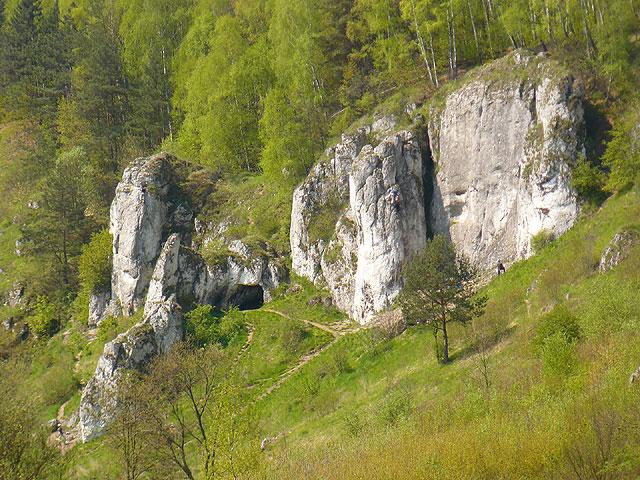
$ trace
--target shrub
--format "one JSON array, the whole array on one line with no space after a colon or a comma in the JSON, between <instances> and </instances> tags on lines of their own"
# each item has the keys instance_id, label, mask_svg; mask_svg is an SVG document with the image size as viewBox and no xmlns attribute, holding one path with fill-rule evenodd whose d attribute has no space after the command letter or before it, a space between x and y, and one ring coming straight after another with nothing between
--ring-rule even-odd
<instances>
[{"instance_id":1,"label":"shrub","mask_svg":"<svg viewBox=\"0 0 640 480\"><path fill-rule=\"evenodd\" d=\"M244 318L241 312L236 308L231 309L223 316L216 313L210 305L200 305L185 315L185 329L190 340L194 342L197 346L202 347L212 344L218 344L225 347L245 329Z\"/></svg>"},{"instance_id":2,"label":"shrub","mask_svg":"<svg viewBox=\"0 0 640 480\"><path fill-rule=\"evenodd\" d=\"M292 322L287 321L282 323L280 334L280 341L282 346L288 353L293 354L298 352L302 343L308 335L307 331L295 322L291 321Z\"/></svg>"},{"instance_id":3,"label":"shrub","mask_svg":"<svg viewBox=\"0 0 640 480\"><path fill-rule=\"evenodd\" d=\"M37 300L33 313L27 320L30 331L37 337L41 338L53 334L56 328L58 323L55 306L44 296L40 296Z\"/></svg>"},{"instance_id":4,"label":"shrub","mask_svg":"<svg viewBox=\"0 0 640 480\"><path fill-rule=\"evenodd\" d=\"M550 313L543 316L537 330L534 343L542 360L545 373L555 376L565 376L570 374L574 371L577 364L575 345L582 335L578 320L568 309L564 304L556 306Z\"/></svg>"},{"instance_id":5,"label":"shrub","mask_svg":"<svg viewBox=\"0 0 640 480\"><path fill-rule=\"evenodd\" d=\"M542 230L533 236L531 240L531 246L534 253L539 253L543 249L552 243L555 239L554 233L546 229Z\"/></svg>"},{"instance_id":6,"label":"shrub","mask_svg":"<svg viewBox=\"0 0 640 480\"><path fill-rule=\"evenodd\" d=\"M575 369L577 362L575 348L575 343L567 341L566 337L559 331L553 335L545 339L540 349L540 354L543 365L543 370L547 375L560 377L570 375Z\"/></svg>"},{"instance_id":7,"label":"shrub","mask_svg":"<svg viewBox=\"0 0 640 480\"><path fill-rule=\"evenodd\" d=\"M110 316L103 320L100 324L98 328L98 332L97 337L102 342L106 342L115 337L117 333L118 322L114 317Z\"/></svg>"},{"instance_id":8,"label":"shrub","mask_svg":"<svg viewBox=\"0 0 640 480\"><path fill-rule=\"evenodd\" d=\"M93 235L89 243L83 246L78 265L79 273L79 277L83 290L89 293L109 285L111 279L112 261L112 237L108 230L105 229Z\"/></svg>"},{"instance_id":9,"label":"shrub","mask_svg":"<svg viewBox=\"0 0 640 480\"><path fill-rule=\"evenodd\" d=\"M568 344L576 342L582 335L581 329L578 323L578 319L572 314L564 304L559 304L553 310L542 317L538 326L534 343L537 348L541 349L548 339L558 335Z\"/></svg>"},{"instance_id":10,"label":"shrub","mask_svg":"<svg viewBox=\"0 0 640 480\"><path fill-rule=\"evenodd\" d=\"M590 163L582 155L573 169L571 182L573 187L581 198L588 201L599 203L603 201L605 197L604 188L607 180L606 175L603 171Z\"/></svg>"}]
</instances>

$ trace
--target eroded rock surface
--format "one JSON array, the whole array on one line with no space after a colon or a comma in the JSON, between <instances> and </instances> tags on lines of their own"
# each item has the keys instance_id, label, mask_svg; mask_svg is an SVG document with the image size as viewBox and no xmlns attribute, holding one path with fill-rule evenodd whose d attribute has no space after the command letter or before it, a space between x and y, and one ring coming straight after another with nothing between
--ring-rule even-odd
<instances>
[{"instance_id":1,"label":"eroded rock surface","mask_svg":"<svg viewBox=\"0 0 640 480\"><path fill-rule=\"evenodd\" d=\"M424 204L423 173L423 158L417 137L410 130L383 136L395 126L395 119L382 117L371 127L364 127L353 135L344 135L341 143L328 152L334 157L315 166L307 179L294 193L291 232L292 261L295 272L329 288L336 306L361 323L367 323L374 313L389 306L401 288L400 270L405 259L424 245L427 237ZM365 145L366 139L374 141L377 146ZM318 233L314 233L320 226L325 230Z\"/></svg>"},{"instance_id":2,"label":"eroded rock surface","mask_svg":"<svg viewBox=\"0 0 640 480\"><path fill-rule=\"evenodd\" d=\"M583 149L584 126L581 88L572 76L547 57L519 51L490 65L462 82L462 87L431 103L427 130L418 124L399 132L394 117L380 117L351 135L344 135L341 143L328 152L329 159L317 164L294 193L291 226L292 265L295 272L330 290L335 304L359 322L367 323L375 313L388 307L401 289L400 269L405 259L424 246L428 235L440 233L449 236L457 247L481 268L491 269L500 261L508 262L531 255L531 237L544 230L559 236L572 226L579 214L578 199L570 183L571 168ZM420 123L422 119L419 113L412 117ZM407 109L412 116L417 107Z\"/></svg>"},{"instance_id":3,"label":"eroded rock surface","mask_svg":"<svg viewBox=\"0 0 640 480\"><path fill-rule=\"evenodd\" d=\"M113 237L113 258L112 291L113 298L120 306L124 314L130 315L141 305L162 245L163 230L169 219L169 191L174 181L174 173L169 156L161 154L150 158L142 158L135 161L124 171L123 177L117 188L110 212L110 230Z\"/></svg>"},{"instance_id":4,"label":"eroded rock surface","mask_svg":"<svg viewBox=\"0 0 640 480\"><path fill-rule=\"evenodd\" d=\"M491 66L504 69L504 79L496 81L494 71L479 75L462 88L448 95L441 111L433 111L429 125L430 142L437 171L430 219L434 232L448 234L457 247L479 266L490 267L531 255L531 238L544 229L559 236L572 226L579 214L578 199L570 183L571 167L582 150L583 120L582 91L574 78L547 59L517 52ZM511 78L510 68L523 73L524 78Z\"/></svg>"},{"instance_id":5,"label":"eroded rock surface","mask_svg":"<svg viewBox=\"0 0 640 480\"><path fill-rule=\"evenodd\" d=\"M603 253L599 263L599 270L602 274L611 270L628 257L634 247L640 243L640 233L635 230L628 229L615 234L613 238Z\"/></svg>"},{"instance_id":6,"label":"eroded rock surface","mask_svg":"<svg viewBox=\"0 0 640 480\"><path fill-rule=\"evenodd\" d=\"M112 285L113 296L108 290L94 293L90 300L90 325L97 325L106 315L133 314L144 299L143 320L105 346L95 372L83 391L79 415L79 424L82 440L86 442L100 434L111 419L114 410L113 395L125 370L144 371L155 356L165 353L183 337L182 311L197 304L211 304L223 308L245 302L251 306L270 298L270 291L289 276L281 260L262 251L256 252L240 241L231 241L228 245L229 254L218 265L208 265L197 251L191 248L191 229L195 229L193 216L188 207L189 203L181 195L172 164L175 160L165 155L158 156L137 160L125 171L111 209L111 225L114 242Z\"/></svg>"}]
</instances>

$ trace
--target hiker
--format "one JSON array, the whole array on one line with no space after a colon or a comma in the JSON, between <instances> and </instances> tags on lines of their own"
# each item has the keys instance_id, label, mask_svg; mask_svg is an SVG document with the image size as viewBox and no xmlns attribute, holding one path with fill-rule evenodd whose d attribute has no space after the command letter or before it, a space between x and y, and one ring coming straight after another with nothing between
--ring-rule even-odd
<instances>
[{"instance_id":1,"label":"hiker","mask_svg":"<svg viewBox=\"0 0 640 480\"><path fill-rule=\"evenodd\" d=\"M506 269L502 262L500 261L497 266L497 274L500 275L504 274L506 271Z\"/></svg>"}]
</instances>

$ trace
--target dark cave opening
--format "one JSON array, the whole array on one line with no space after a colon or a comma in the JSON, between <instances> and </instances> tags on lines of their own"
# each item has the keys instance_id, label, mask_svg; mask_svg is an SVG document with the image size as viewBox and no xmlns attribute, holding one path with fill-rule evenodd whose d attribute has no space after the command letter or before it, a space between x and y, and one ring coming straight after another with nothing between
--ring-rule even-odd
<instances>
[{"instance_id":1,"label":"dark cave opening","mask_svg":"<svg viewBox=\"0 0 640 480\"><path fill-rule=\"evenodd\" d=\"M436 171L431 148L431 141L427 127L422 127L419 132L418 138L422 156L423 166L423 186L424 200L425 218L427 226L427 236L429 240L433 235L432 215L433 201L436 193L434 188Z\"/></svg>"},{"instance_id":2,"label":"dark cave opening","mask_svg":"<svg viewBox=\"0 0 640 480\"><path fill-rule=\"evenodd\" d=\"M258 285L244 285L240 284L235 286L232 290L228 300L228 305L238 307L241 311L259 309L264 303L264 291L262 287Z\"/></svg>"}]
</instances>

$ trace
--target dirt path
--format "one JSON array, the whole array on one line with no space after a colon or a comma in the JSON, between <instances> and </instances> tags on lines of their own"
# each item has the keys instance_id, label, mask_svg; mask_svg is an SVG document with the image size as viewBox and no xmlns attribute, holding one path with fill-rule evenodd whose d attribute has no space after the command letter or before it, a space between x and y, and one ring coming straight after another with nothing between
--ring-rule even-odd
<instances>
[{"instance_id":1,"label":"dirt path","mask_svg":"<svg viewBox=\"0 0 640 480\"><path fill-rule=\"evenodd\" d=\"M238 353L236 357L236 361L240 359L247 351L250 347L252 343L255 329L253 325L249 323L246 323L246 325L248 333L247 340Z\"/></svg>"},{"instance_id":2,"label":"dirt path","mask_svg":"<svg viewBox=\"0 0 640 480\"><path fill-rule=\"evenodd\" d=\"M304 319L295 319L290 316L286 314L272 309L264 308L260 311L262 311L274 314L291 321L299 321L304 323L310 326L317 328L326 332L337 338L343 335L343 333L332 328L326 325Z\"/></svg>"},{"instance_id":3,"label":"dirt path","mask_svg":"<svg viewBox=\"0 0 640 480\"><path fill-rule=\"evenodd\" d=\"M339 337L334 337L334 339L328 343L302 356L295 365L280 375L276 382L267 388L263 393L258 396L258 400L265 398L281 386L293 375L312 360L330 347L337 341Z\"/></svg>"},{"instance_id":4,"label":"dirt path","mask_svg":"<svg viewBox=\"0 0 640 480\"><path fill-rule=\"evenodd\" d=\"M263 399L269 395L281 386L293 375L312 360L329 348L341 337L347 334L353 333L359 329L353 328L337 330L326 325L304 319L294 319L289 315L273 309L263 308L261 311L274 314L291 321L299 321L308 325L324 331L332 335L334 339L327 343L302 356L296 364L280 375L276 382L267 388L263 393L258 396L258 399Z\"/></svg>"}]
</instances>

